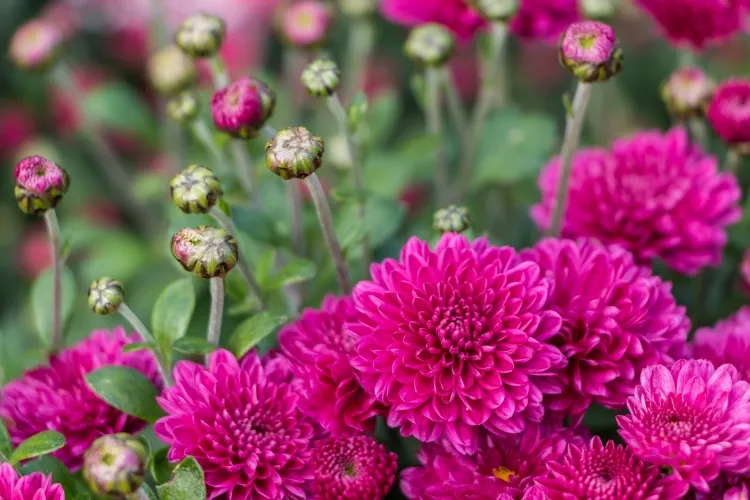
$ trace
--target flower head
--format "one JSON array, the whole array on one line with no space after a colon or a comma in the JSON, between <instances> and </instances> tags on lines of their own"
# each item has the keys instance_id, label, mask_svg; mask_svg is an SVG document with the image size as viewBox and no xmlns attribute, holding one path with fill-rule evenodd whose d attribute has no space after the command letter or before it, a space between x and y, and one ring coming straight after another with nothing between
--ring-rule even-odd
<instances>
[{"instance_id":1,"label":"flower head","mask_svg":"<svg viewBox=\"0 0 750 500\"><path fill-rule=\"evenodd\" d=\"M567 68L582 82L590 83L607 80L622 70L622 52L618 45L614 31L609 25L595 21L585 21L571 24L561 37L560 46L560 59L563 65Z\"/></svg>"},{"instance_id":2,"label":"flower head","mask_svg":"<svg viewBox=\"0 0 750 500\"><path fill-rule=\"evenodd\" d=\"M713 328L700 328L696 331L693 342L692 357L696 359L705 359L717 366L724 364L732 364L738 371L741 379L750 382L750 306L743 306L740 310L726 319L719 321Z\"/></svg>"},{"instance_id":3,"label":"flower head","mask_svg":"<svg viewBox=\"0 0 750 500\"><path fill-rule=\"evenodd\" d=\"M364 388L388 407L388 426L400 428L402 434L428 443L444 438L462 454L477 451L480 432L485 430L494 434L521 432L529 421L538 422L543 418L543 393L558 392L561 388L552 374L566 363L559 350L546 342L560 330L560 315L545 308L550 286L549 282L541 277L539 266L530 262L520 262L512 247L493 247L484 237L471 242L461 235L446 232L432 251L425 242L413 237L402 250L399 261L388 259L371 267L372 280L359 282L352 294L360 317L348 327L356 340L356 353L351 360Z\"/></svg>"},{"instance_id":4,"label":"flower head","mask_svg":"<svg viewBox=\"0 0 750 500\"><path fill-rule=\"evenodd\" d=\"M468 42L486 24L483 18L463 0L381 0L381 11L384 17L394 23L406 26L413 27L429 23L437 23L448 29L460 42Z\"/></svg>"},{"instance_id":5,"label":"flower head","mask_svg":"<svg viewBox=\"0 0 750 500\"><path fill-rule=\"evenodd\" d=\"M467 0L467 3L479 13L485 20L492 21L507 22L518 12L519 8L520 0Z\"/></svg>"},{"instance_id":6,"label":"flower head","mask_svg":"<svg viewBox=\"0 0 750 500\"><path fill-rule=\"evenodd\" d=\"M669 369L660 364L648 367L641 373L641 382L628 402L629 415L617 416L621 436L639 458L657 465L671 468L676 476L703 492L709 492L709 483L721 473L743 473L750 470L750 412L746 411L750 403L750 383L741 380L736 368L726 363L717 368L708 360L679 360Z\"/></svg>"},{"instance_id":7,"label":"flower head","mask_svg":"<svg viewBox=\"0 0 750 500\"><path fill-rule=\"evenodd\" d=\"M707 117L712 127L724 142L745 152L750 150L750 80L742 79L733 79L720 84L716 89L707 111Z\"/></svg>"},{"instance_id":8,"label":"flower head","mask_svg":"<svg viewBox=\"0 0 750 500\"><path fill-rule=\"evenodd\" d=\"M558 42L561 35L571 24L580 21L582 17L579 7L579 0L521 0L519 11L513 18L510 24L510 29L513 34L521 38L531 40L540 40L553 45Z\"/></svg>"},{"instance_id":9,"label":"flower head","mask_svg":"<svg viewBox=\"0 0 750 500\"><path fill-rule=\"evenodd\" d=\"M455 205L451 205L445 208L437 210L434 214L433 219L433 228L440 233L454 232L455 233L462 233L471 227L471 223L467 207L459 207Z\"/></svg>"},{"instance_id":10,"label":"flower head","mask_svg":"<svg viewBox=\"0 0 750 500\"><path fill-rule=\"evenodd\" d=\"M272 114L275 107L276 99L276 93L264 83L259 80L246 77L238 80L226 87L217 91L214 95L211 102L213 120L217 128L238 138L249 139L257 136L260 130Z\"/></svg>"},{"instance_id":11,"label":"flower head","mask_svg":"<svg viewBox=\"0 0 750 500\"><path fill-rule=\"evenodd\" d=\"M280 28L284 39L293 47L308 49L317 47L325 41L330 30L333 18L333 11L327 4L319 0L303 0L289 6L285 9L280 22Z\"/></svg>"},{"instance_id":12,"label":"flower head","mask_svg":"<svg viewBox=\"0 0 750 500\"><path fill-rule=\"evenodd\" d=\"M158 401L168 415L155 423L155 434L170 446L168 459L176 462L189 455L194 457L204 470L209 498L231 498L238 500L261 498L305 499L305 483L313 477L310 444L314 430L297 406L298 397L290 384L271 380L256 354L251 352L240 363L227 351L219 350L210 354L207 367L188 361L178 362L174 371L175 385L167 389Z\"/></svg>"},{"instance_id":13,"label":"flower head","mask_svg":"<svg viewBox=\"0 0 750 500\"><path fill-rule=\"evenodd\" d=\"M316 499L325 500L381 500L385 498L394 482L399 460L395 453L387 452L385 447L369 436L363 435L351 435L347 436L326 438L315 443L312 453L312 462L315 470L311 488Z\"/></svg>"},{"instance_id":14,"label":"flower head","mask_svg":"<svg viewBox=\"0 0 750 500\"><path fill-rule=\"evenodd\" d=\"M14 468L10 463L5 462L0 465L0 497L4 500L65 500L65 494L61 485L56 483L52 483L52 476L47 476L40 472L36 472L20 477Z\"/></svg>"},{"instance_id":15,"label":"flower head","mask_svg":"<svg viewBox=\"0 0 750 500\"><path fill-rule=\"evenodd\" d=\"M188 123L193 121L198 115L200 108L199 102L195 94L188 92L182 92L167 102L167 112L170 118L179 123Z\"/></svg>"},{"instance_id":16,"label":"flower head","mask_svg":"<svg viewBox=\"0 0 750 500\"><path fill-rule=\"evenodd\" d=\"M632 252L638 264L649 264L658 256L678 272L695 273L705 266L718 264L727 239L726 226L737 221L741 213L739 206L740 191L735 177L727 173L719 173L716 159L690 143L683 128L675 128L665 134L658 132L640 132L630 138L616 140L611 152L599 149L582 149L574 156L569 192L569 201L563 223L563 237L594 237L606 244L619 244ZM532 208L531 216L541 229L549 226L561 161L557 157L545 167L539 179L543 202Z\"/></svg>"},{"instance_id":17,"label":"flower head","mask_svg":"<svg viewBox=\"0 0 750 500\"><path fill-rule=\"evenodd\" d=\"M434 23L421 25L413 29L409 34L404 46L404 51L406 55L420 65L438 67L444 65L451 57L455 49L455 41L450 31L440 24Z\"/></svg>"},{"instance_id":18,"label":"flower head","mask_svg":"<svg viewBox=\"0 0 750 500\"><path fill-rule=\"evenodd\" d=\"M10 42L9 57L16 66L29 70L45 70L53 64L60 50L63 40L63 34L56 25L42 18L37 18L23 24L14 34Z\"/></svg>"},{"instance_id":19,"label":"flower head","mask_svg":"<svg viewBox=\"0 0 750 500\"><path fill-rule=\"evenodd\" d=\"M642 370L647 366L658 363L671 364L682 355L690 327L685 308L677 305L671 293L671 285L654 276L649 268L635 265L631 253L619 246L605 246L593 240L544 239L533 248L522 253L522 259L535 262L554 285L547 305L562 316L563 324L559 334L549 341L560 349L568 360L567 366L559 372L565 388L560 394L550 394L545 402L545 409L581 417L592 401L610 408L623 408L628 397L632 395Z\"/></svg>"},{"instance_id":20,"label":"flower head","mask_svg":"<svg viewBox=\"0 0 750 500\"><path fill-rule=\"evenodd\" d=\"M186 18L179 27L175 35L175 44L187 55L198 58L210 57L216 54L222 45L226 32L226 25L223 19L219 17L205 13L197 13Z\"/></svg>"},{"instance_id":21,"label":"flower head","mask_svg":"<svg viewBox=\"0 0 750 500\"><path fill-rule=\"evenodd\" d=\"M333 296L326 296L320 310L306 309L297 321L286 326L279 332L279 345L292 365L292 370L302 382L304 389L300 403L304 411L334 435L353 430L359 430L371 433L375 431L375 417L386 409L362 388L348 360L354 349L354 337L343 327L346 323L356 320L357 315L352 299L348 297L337 298Z\"/></svg>"},{"instance_id":22,"label":"flower head","mask_svg":"<svg viewBox=\"0 0 750 500\"><path fill-rule=\"evenodd\" d=\"M199 214L209 212L215 205L223 193L221 184L217 176L209 169L203 166L194 164L188 167L174 177L170 183L170 189L173 202L185 213Z\"/></svg>"},{"instance_id":23,"label":"flower head","mask_svg":"<svg viewBox=\"0 0 750 500\"><path fill-rule=\"evenodd\" d=\"M90 390L85 380L87 374L101 367L110 365L125 366L139 371L160 388L161 381L155 359L149 351L122 353L123 346L141 339L134 337L128 337L123 328L117 328L112 331L95 331L90 337L74 347L64 349L58 354L51 357L48 365L38 367L26 372L23 377L4 386L0 398L0 416L6 425L14 445L39 432L53 429L66 437L66 446L52 455L74 471L81 467L83 454L99 436L121 432L136 433L147 424L139 419L129 416L109 405Z\"/></svg>"},{"instance_id":24,"label":"flower head","mask_svg":"<svg viewBox=\"0 0 750 500\"><path fill-rule=\"evenodd\" d=\"M677 119L685 120L703 115L711 100L715 84L711 78L698 68L690 67L677 69L664 84L661 89L661 94L670 114Z\"/></svg>"},{"instance_id":25,"label":"flower head","mask_svg":"<svg viewBox=\"0 0 750 500\"><path fill-rule=\"evenodd\" d=\"M164 95L172 96L184 91L191 87L197 81L197 73L194 61L186 55L176 46L171 45L161 49L150 57L147 64L147 73L150 84L155 90Z\"/></svg>"},{"instance_id":26,"label":"flower head","mask_svg":"<svg viewBox=\"0 0 750 500\"><path fill-rule=\"evenodd\" d=\"M171 250L174 257L186 271L192 272L204 279L223 277L236 266L238 258L238 248L237 243L233 236L222 229L202 225L195 229L187 228L178 231L171 240Z\"/></svg>"},{"instance_id":27,"label":"flower head","mask_svg":"<svg viewBox=\"0 0 750 500\"><path fill-rule=\"evenodd\" d=\"M324 97L333 95L337 90L340 84L341 74L339 67L335 62L329 59L316 59L306 67L301 76L301 81L310 96Z\"/></svg>"},{"instance_id":28,"label":"flower head","mask_svg":"<svg viewBox=\"0 0 750 500\"><path fill-rule=\"evenodd\" d=\"M30 156L22 159L16 166L14 171L15 181L15 197L19 207L24 213L38 215L56 207L67 191L70 181L69 177L66 171L53 162L41 156Z\"/></svg>"},{"instance_id":29,"label":"flower head","mask_svg":"<svg viewBox=\"0 0 750 500\"><path fill-rule=\"evenodd\" d=\"M571 446L568 455L561 461L551 461L548 465L551 475L537 479L539 487L549 500L565 500L569 498L596 498L640 500L678 500L687 493L688 485L674 476L663 476L659 467L647 463L638 459L630 449L609 440L605 446L597 435L587 447Z\"/></svg>"},{"instance_id":30,"label":"flower head","mask_svg":"<svg viewBox=\"0 0 750 500\"><path fill-rule=\"evenodd\" d=\"M103 277L93 281L89 287L88 292L88 305L96 314L105 315L116 312L122 304L124 300L124 289L122 283L109 277Z\"/></svg>"},{"instance_id":31,"label":"flower head","mask_svg":"<svg viewBox=\"0 0 750 500\"><path fill-rule=\"evenodd\" d=\"M325 147L323 140L303 127L292 127L280 130L273 139L266 144L266 164L270 171L286 180L294 178L303 179L314 173L322 164Z\"/></svg>"},{"instance_id":32,"label":"flower head","mask_svg":"<svg viewBox=\"0 0 750 500\"><path fill-rule=\"evenodd\" d=\"M144 482L148 457L148 451L140 439L125 433L119 433L99 437L86 452L84 456L83 475L90 489L98 495L113 498L121 498L137 491Z\"/></svg>"}]
</instances>

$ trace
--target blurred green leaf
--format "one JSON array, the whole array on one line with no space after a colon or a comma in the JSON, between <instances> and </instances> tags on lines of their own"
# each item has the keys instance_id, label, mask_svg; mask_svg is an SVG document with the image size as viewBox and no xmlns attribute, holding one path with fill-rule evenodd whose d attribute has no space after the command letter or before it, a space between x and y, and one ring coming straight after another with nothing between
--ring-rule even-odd
<instances>
[{"instance_id":1,"label":"blurred green leaf","mask_svg":"<svg viewBox=\"0 0 750 500\"><path fill-rule=\"evenodd\" d=\"M161 293L154 306L152 313L152 326L154 338L160 345L164 352L173 342L183 337L187 331L195 307L196 297L191 278L182 278L168 285Z\"/></svg>"},{"instance_id":2,"label":"blurred green leaf","mask_svg":"<svg viewBox=\"0 0 750 500\"><path fill-rule=\"evenodd\" d=\"M75 493L77 489L75 478L66 466L58 460L49 456L42 456L35 460L25 463L21 468L22 474L27 475L36 472L40 472L46 475L52 475L52 482L60 484L65 492L66 498L76 498Z\"/></svg>"},{"instance_id":3,"label":"blurred green leaf","mask_svg":"<svg viewBox=\"0 0 750 500\"><path fill-rule=\"evenodd\" d=\"M275 269L276 257L277 253L275 249L271 248L260 254L256 261L255 270L256 274L256 278L262 285L270 281Z\"/></svg>"},{"instance_id":4,"label":"blurred green leaf","mask_svg":"<svg viewBox=\"0 0 750 500\"><path fill-rule=\"evenodd\" d=\"M135 174L133 180L132 185L133 193L140 199L146 201L164 201L169 195L168 179L166 179L164 173L152 171L142 171Z\"/></svg>"},{"instance_id":5,"label":"blurred green leaf","mask_svg":"<svg viewBox=\"0 0 750 500\"><path fill-rule=\"evenodd\" d=\"M197 461L192 457L187 457L181 461L173 471L171 480L165 484L157 486L157 492L162 500L206 500L207 495L203 471Z\"/></svg>"},{"instance_id":6,"label":"blurred green leaf","mask_svg":"<svg viewBox=\"0 0 750 500\"><path fill-rule=\"evenodd\" d=\"M377 145L382 144L395 129L401 113L401 102L399 93L392 91L381 94L369 103L367 112L364 119L366 126L366 142L370 145Z\"/></svg>"},{"instance_id":7,"label":"blurred green leaf","mask_svg":"<svg viewBox=\"0 0 750 500\"><path fill-rule=\"evenodd\" d=\"M337 210L336 232L342 248L349 249L359 244L367 234L371 248L377 248L392 236L401 226L405 217L405 208L394 199L373 195L366 197L365 208L365 220L361 220L357 203L353 201L345 204Z\"/></svg>"},{"instance_id":8,"label":"blurred green leaf","mask_svg":"<svg viewBox=\"0 0 750 500\"><path fill-rule=\"evenodd\" d=\"M743 212L741 220L736 224L729 228L729 237L732 244L739 248L743 249L750 248L750 196L745 201L743 208Z\"/></svg>"},{"instance_id":9,"label":"blurred green leaf","mask_svg":"<svg viewBox=\"0 0 750 500\"><path fill-rule=\"evenodd\" d=\"M168 460L167 455L170 447L164 447L157 450L153 453L149 462L149 470L154 480L158 484L165 483L170 478L175 466Z\"/></svg>"},{"instance_id":10,"label":"blurred green leaf","mask_svg":"<svg viewBox=\"0 0 750 500\"><path fill-rule=\"evenodd\" d=\"M63 435L55 431L47 430L34 435L19 444L17 448L12 452L9 462L14 465L22 461L48 454L58 450L65 446L65 439Z\"/></svg>"},{"instance_id":11,"label":"blurred green leaf","mask_svg":"<svg viewBox=\"0 0 750 500\"><path fill-rule=\"evenodd\" d=\"M234 207L233 212L233 220L238 230L246 234L252 239L258 242L273 244L279 243L281 239L276 229L275 223L269 215L259 210L249 209L242 207Z\"/></svg>"},{"instance_id":12,"label":"blurred green leaf","mask_svg":"<svg viewBox=\"0 0 750 500\"><path fill-rule=\"evenodd\" d=\"M0 419L0 461L6 460L11 456L13 449L11 440L8 432L2 419Z\"/></svg>"},{"instance_id":13,"label":"blurred green leaf","mask_svg":"<svg viewBox=\"0 0 750 500\"><path fill-rule=\"evenodd\" d=\"M31 295L31 300L35 325L41 337L47 346L51 344L52 328L53 290L53 270L50 268L36 280L32 288ZM73 274L69 269L65 268L62 274L62 325L64 326L72 311L76 296L76 283Z\"/></svg>"},{"instance_id":14,"label":"blurred green leaf","mask_svg":"<svg viewBox=\"0 0 750 500\"><path fill-rule=\"evenodd\" d=\"M86 257L80 269L82 277L87 283L102 276L112 276L121 281L127 281L137 274L149 260L150 252L144 241L133 235L120 230L113 229L91 228L88 236L83 236L88 239L85 250Z\"/></svg>"},{"instance_id":15,"label":"blurred green leaf","mask_svg":"<svg viewBox=\"0 0 750 500\"><path fill-rule=\"evenodd\" d=\"M264 287L268 289L276 289L285 286L310 280L314 277L317 271L315 263L307 259L293 258L293 260L287 261L285 265L266 282L264 283Z\"/></svg>"},{"instance_id":16,"label":"blurred green leaf","mask_svg":"<svg viewBox=\"0 0 750 500\"><path fill-rule=\"evenodd\" d=\"M201 355L210 353L216 349L214 345L202 338L196 337L184 337L172 343L172 349L183 354L190 355Z\"/></svg>"},{"instance_id":17,"label":"blurred green leaf","mask_svg":"<svg viewBox=\"0 0 750 500\"><path fill-rule=\"evenodd\" d=\"M274 332L276 328L286 321L288 317L281 315L276 315L265 312L261 312L246 320L236 327L229 340L228 345L231 352L239 359L266 337Z\"/></svg>"},{"instance_id":18,"label":"blurred green leaf","mask_svg":"<svg viewBox=\"0 0 750 500\"><path fill-rule=\"evenodd\" d=\"M158 500L158 498L156 494L147 484L143 484L141 487L143 491L148 499L149 500Z\"/></svg>"},{"instance_id":19,"label":"blurred green leaf","mask_svg":"<svg viewBox=\"0 0 750 500\"><path fill-rule=\"evenodd\" d=\"M115 81L101 86L88 93L83 103L84 112L99 124L111 129L134 134L150 142L154 141L154 124L153 117L143 99L134 88L121 81Z\"/></svg>"},{"instance_id":20,"label":"blurred green leaf","mask_svg":"<svg viewBox=\"0 0 750 500\"><path fill-rule=\"evenodd\" d=\"M123 346L122 351L124 353L129 353L136 352L141 350L152 349L156 347L156 345L150 343L144 342L133 342Z\"/></svg>"},{"instance_id":21,"label":"blurred green leaf","mask_svg":"<svg viewBox=\"0 0 750 500\"><path fill-rule=\"evenodd\" d=\"M352 99L347 109L348 126L350 130L356 132L366 115L368 107L368 100L366 95L362 92L358 92Z\"/></svg>"},{"instance_id":22,"label":"blurred green leaf","mask_svg":"<svg viewBox=\"0 0 750 500\"><path fill-rule=\"evenodd\" d=\"M370 192L386 197L397 197L404 188L411 183L417 181L431 180L434 161L434 151L440 139L436 136L416 135L400 142L395 151L385 152L375 152L367 162L365 170L365 184Z\"/></svg>"},{"instance_id":23,"label":"blurred green leaf","mask_svg":"<svg viewBox=\"0 0 750 500\"><path fill-rule=\"evenodd\" d=\"M89 386L99 397L112 406L128 414L152 423L165 414L155 399L159 394L153 383L140 372L131 368L120 366L105 366L90 373L85 377Z\"/></svg>"}]
</instances>

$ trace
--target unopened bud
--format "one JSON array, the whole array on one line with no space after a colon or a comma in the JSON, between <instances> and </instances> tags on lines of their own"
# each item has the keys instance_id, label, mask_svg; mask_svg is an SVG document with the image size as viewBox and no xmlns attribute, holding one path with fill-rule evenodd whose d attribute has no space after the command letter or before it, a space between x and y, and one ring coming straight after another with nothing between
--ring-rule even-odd
<instances>
[{"instance_id":1,"label":"unopened bud","mask_svg":"<svg viewBox=\"0 0 750 500\"><path fill-rule=\"evenodd\" d=\"M190 92L182 92L170 100L167 104L167 112L171 119L172 119L179 123L191 123L197 116L200 108L198 100L194 94Z\"/></svg>"},{"instance_id":2,"label":"unopened bud","mask_svg":"<svg viewBox=\"0 0 750 500\"><path fill-rule=\"evenodd\" d=\"M198 165L191 165L175 176L170 183L171 196L175 204L185 213L197 214L209 212L223 193L222 187L218 177L208 168Z\"/></svg>"},{"instance_id":3,"label":"unopened bud","mask_svg":"<svg viewBox=\"0 0 750 500\"><path fill-rule=\"evenodd\" d=\"M436 211L433 218L433 228L440 233L445 233L449 232L460 233L467 230L471 227L468 209L465 207L459 207L455 205L452 205Z\"/></svg>"},{"instance_id":4,"label":"unopened bud","mask_svg":"<svg viewBox=\"0 0 750 500\"><path fill-rule=\"evenodd\" d=\"M609 25L595 21L586 21L571 24L561 37L560 46L560 61L566 67L582 82L589 83L605 81L618 73L622 70L622 52L618 45L614 31Z\"/></svg>"},{"instance_id":5,"label":"unopened bud","mask_svg":"<svg viewBox=\"0 0 750 500\"><path fill-rule=\"evenodd\" d=\"M60 50L63 40L61 30L54 24L44 19L38 18L23 24L14 34L10 42L9 55L14 64L21 68L29 70L45 70L52 66Z\"/></svg>"},{"instance_id":6,"label":"unopened bud","mask_svg":"<svg viewBox=\"0 0 750 500\"><path fill-rule=\"evenodd\" d=\"M321 166L325 147L322 139L303 127L294 127L280 130L273 139L266 144L266 160L267 166L272 172L286 180L294 178L303 179L314 173Z\"/></svg>"},{"instance_id":7,"label":"unopened bud","mask_svg":"<svg viewBox=\"0 0 750 500\"><path fill-rule=\"evenodd\" d=\"M96 314L103 315L107 315L116 312L122 304L124 300L124 289L122 283L109 277L103 277L92 282L88 290L88 305Z\"/></svg>"},{"instance_id":8,"label":"unopened bud","mask_svg":"<svg viewBox=\"0 0 750 500\"><path fill-rule=\"evenodd\" d=\"M340 84L341 73L338 66L334 61L326 59L317 59L308 65L302 73L301 80L305 88L311 96L324 97L333 95L337 90Z\"/></svg>"},{"instance_id":9,"label":"unopened bud","mask_svg":"<svg viewBox=\"0 0 750 500\"><path fill-rule=\"evenodd\" d=\"M175 43L184 53L192 57L197 58L210 57L217 53L223 42L226 31L226 23L219 17L204 13L197 13L186 18L178 29L175 35Z\"/></svg>"},{"instance_id":10,"label":"unopened bud","mask_svg":"<svg viewBox=\"0 0 750 500\"><path fill-rule=\"evenodd\" d=\"M663 85L660 93L670 114L677 119L682 120L703 116L713 96L715 84L704 72L697 68L683 68L675 71Z\"/></svg>"},{"instance_id":11,"label":"unopened bud","mask_svg":"<svg viewBox=\"0 0 750 500\"><path fill-rule=\"evenodd\" d=\"M109 498L122 498L138 491L144 482L148 457L148 451L140 439L125 433L119 433L103 436L97 439L85 453L82 474L92 492L99 496Z\"/></svg>"},{"instance_id":12,"label":"unopened bud","mask_svg":"<svg viewBox=\"0 0 750 500\"><path fill-rule=\"evenodd\" d=\"M235 137L243 139L249 139L257 136L260 130L273 113L276 101L276 95L274 91L260 80L246 77L233 82L228 86L215 92L211 104L213 121L217 128Z\"/></svg>"},{"instance_id":13,"label":"unopened bud","mask_svg":"<svg viewBox=\"0 0 750 500\"><path fill-rule=\"evenodd\" d=\"M431 67L439 67L445 64L452 56L455 49L455 39L449 30L440 24L435 23L431 23L416 27L409 34L404 47L405 54L420 65Z\"/></svg>"},{"instance_id":14,"label":"unopened bud","mask_svg":"<svg viewBox=\"0 0 750 500\"><path fill-rule=\"evenodd\" d=\"M147 69L149 80L153 88L163 95L172 96L190 88L197 81L197 73L193 59L187 56L177 47L172 45L164 48L152 55L148 62Z\"/></svg>"},{"instance_id":15,"label":"unopened bud","mask_svg":"<svg viewBox=\"0 0 750 500\"><path fill-rule=\"evenodd\" d=\"M16 183L15 188L15 198L21 210L28 214L38 215L56 207L68 189L70 180L66 171L53 162L41 156L31 156L23 159L17 164L14 174Z\"/></svg>"},{"instance_id":16,"label":"unopened bud","mask_svg":"<svg viewBox=\"0 0 750 500\"><path fill-rule=\"evenodd\" d=\"M192 272L204 279L210 279L218 277L225 277L228 272L236 266L238 258L238 247L235 238L224 230L207 226L200 226L195 229L186 228L179 231L172 237L171 250L174 257L186 271Z\"/></svg>"}]
</instances>

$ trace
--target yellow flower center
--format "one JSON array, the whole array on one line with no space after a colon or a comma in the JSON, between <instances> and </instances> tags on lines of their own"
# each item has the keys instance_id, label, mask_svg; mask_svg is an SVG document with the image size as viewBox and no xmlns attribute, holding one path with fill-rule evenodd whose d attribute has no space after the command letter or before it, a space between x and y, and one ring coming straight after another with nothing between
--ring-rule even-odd
<instances>
[{"instance_id":1,"label":"yellow flower center","mask_svg":"<svg viewBox=\"0 0 750 500\"><path fill-rule=\"evenodd\" d=\"M509 483L512 478L516 476L515 472L503 466L500 466L492 470L494 476L499 479L507 483Z\"/></svg>"}]
</instances>

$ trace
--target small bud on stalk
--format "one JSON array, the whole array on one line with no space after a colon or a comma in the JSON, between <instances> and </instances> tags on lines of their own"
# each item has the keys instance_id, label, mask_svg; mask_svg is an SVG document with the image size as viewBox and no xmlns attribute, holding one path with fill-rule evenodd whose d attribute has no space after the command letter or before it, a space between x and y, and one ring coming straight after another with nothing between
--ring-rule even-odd
<instances>
[{"instance_id":1,"label":"small bud on stalk","mask_svg":"<svg viewBox=\"0 0 750 500\"><path fill-rule=\"evenodd\" d=\"M226 32L226 24L222 18L205 13L197 13L186 18L178 29L175 35L175 44L186 54L195 58L201 58L210 57L216 54L222 45Z\"/></svg>"},{"instance_id":2,"label":"small bud on stalk","mask_svg":"<svg viewBox=\"0 0 750 500\"><path fill-rule=\"evenodd\" d=\"M198 165L191 165L175 176L170 183L171 196L174 202L184 213L195 214L208 213L223 193L222 187L218 177L208 168Z\"/></svg>"},{"instance_id":3,"label":"small bud on stalk","mask_svg":"<svg viewBox=\"0 0 750 500\"><path fill-rule=\"evenodd\" d=\"M172 45L164 48L152 55L148 62L147 69L148 78L153 88L163 95L172 96L190 88L197 81L197 73L194 61L183 53L178 47Z\"/></svg>"},{"instance_id":4,"label":"small bud on stalk","mask_svg":"<svg viewBox=\"0 0 750 500\"><path fill-rule=\"evenodd\" d=\"M332 23L333 13L331 9L326 3L316 0L303 0L286 8L280 20L280 28L283 38L293 47L304 49L313 49L319 47L326 39Z\"/></svg>"},{"instance_id":5,"label":"small bud on stalk","mask_svg":"<svg viewBox=\"0 0 750 500\"><path fill-rule=\"evenodd\" d=\"M373 15L377 10L378 0L339 0L339 6L343 14L348 17L357 18Z\"/></svg>"},{"instance_id":6,"label":"small bud on stalk","mask_svg":"<svg viewBox=\"0 0 750 500\"><path fill-rule=\"evenodd\" d=\"M266 144L266 163L270 171L286 180L295 178L303 179L314 173L322 164L322 160L325 147L322 139L303 127L294 127L280 130L273 139Z\"/></svg>"},{"instance_id":7,"label":"small bud on stalk","mask_svg":"<svg viewBox=\"0 0 750 500\"><path fill-rule=\"evenodd\" d=\"M236 266L238 258L238 248L235 238L225 230L202 225L195 229L188 228L178 231L173 237L171 243L172 254L185 270L194 273L204 279L223 277Z\"/></svg>"},{"instance_id":8,"label":"small bud on stalk","mask_svg":"<svg viewBox=\"0 0 750 500\"><path fill-rule=\"evenodd\" d=\"M200 107L199 102L195 95L190 92L182 92L170 100L167 104L167 112L171 119L172 119L179 123L189 123L195 120L199 112Z\"/></svg>"},{"instance_id":9,"label":"small bud on stalk","mask_svg":"<svg viewBox=\"0 0 750 500\"><path fill-rule=\"evenodd\" d=\"M109 277L103 277L93 281L89 287L88 292L88 305L96 314L103 315L107 315L118 311L124 300L124 289L122 283Z\"/></svg>"},{"instance_id":10,"label":"small bud on stalk","mask_svg":"<svg viewBox=\"0 0 750 500\"><path fill-rule=\"evenodd\" d=\"M588 83L601 82L607 80L621 71L623 56L613 29L609 25L595 21L572 23L562 35L560 41L560 61L567 68L582 82Z\"/></svg>"},{"instance_id":11,"label":"small bud on stalk","mask_svg":"<svg viewBox=\"0 0 750 500\"><path fill-rule=\"evenodd\" d=\"M518 12L519 6L519 0L467 0L467 3L478 12L486 20L494 22L508 22Z\"/></svg>"},{"instance_id":12,"label":"small bud on stalk","mask_svg":"<svg viewBox=\"0 0 750 500\"><path fill-rule=\"evenodd\" d=\"M713 81L703 72L697 68L682 68L674 72L661 88L661 95L671 116L680 120L686 120L703 116L711 100L715 85Z\"/></svg>"},{"instance_id":13,"label":"small bud on stalk","mask_svg":"<svg viewBox=\"0 0 750 500\"><path fill-rule=\"evenodd\" d=\"M405 54L417 63L424 66L433 67L439 67L445 64L453 55L455 48L455 39L449 30L440 24L431 23L414 28L409 34L404 47Z\"/></svg>"},{"instance_id":14,"label":"small bud on stalk","mask_svg":"<svg viewBox=\"0 0 750 500\"><path fill-rule=\"evenodd\" d=\"M59 28L52 23L44 19L38 18L23 24L14 34L10 42L9 57L16 66L30 71L42 71L50 68L56 60L63 42L63 37Z\"/></svg>"},{"instance_id":15,"label":"small bud on stalk","mask_svg":"<svg viewBox=\"0 0 750 500\"><path fill-rule=\"evenodd\" d=\"M309 95L317 97L324 97L333 95L338 90L341 80L341 73L339 67L334 61L326 59L317 59L308 65L302 73L301 80Z\"/></svg>"},{"instance_id":16,"label":"small bud on stalk","mask_svg":"<svg viewBox=\"0 0 750 500\"><path fill-rule=\"evenodd\" d=\"M97 439L85 453L82 473L89 487L96 495L108 498L122 498L139 490L144 481L148 456L147 449L139 439L126 433L119 433L103 436Z\"/></svg>"},{"instance_id":17,"label":"small bud on stalk","mask_svg":"<svg viewBox=\"0 0 750 500\"><path fill-rule=\"evenodd\" d=\"M15 168L15 198L21 210L27 214L40 215L56 207L66 192L70 182L69 177L66 171L53 162L41 156L32 156L22 159Z\"/></svg>"},{"instance_id":18,"label":"small bud on stalk","mask_svg":"<svg viewBox=\"0 0 750 500\"><path fill-rule=\"evenodd\" d=\"M274 91L260 80L245 77L232 83L228 86L215 92L211 103L213 120L217 128L235 137L243 139L249 139L257 136L260 130L273 113L276 101L276 95Z\"/></svg>"},{"instance_id":19,"label":"small bud on stalk","mask_svg":"<svg viewBox=\"0 0 750 500\"><path fill-rule=\"evenodd\" d=\"M433 218L433 228L440 233L461 233L469 229L471 226L468 209L465 207L460 207L455 205L451 205L447 207L436 211Z\"/></svg>"}]
</instances>

